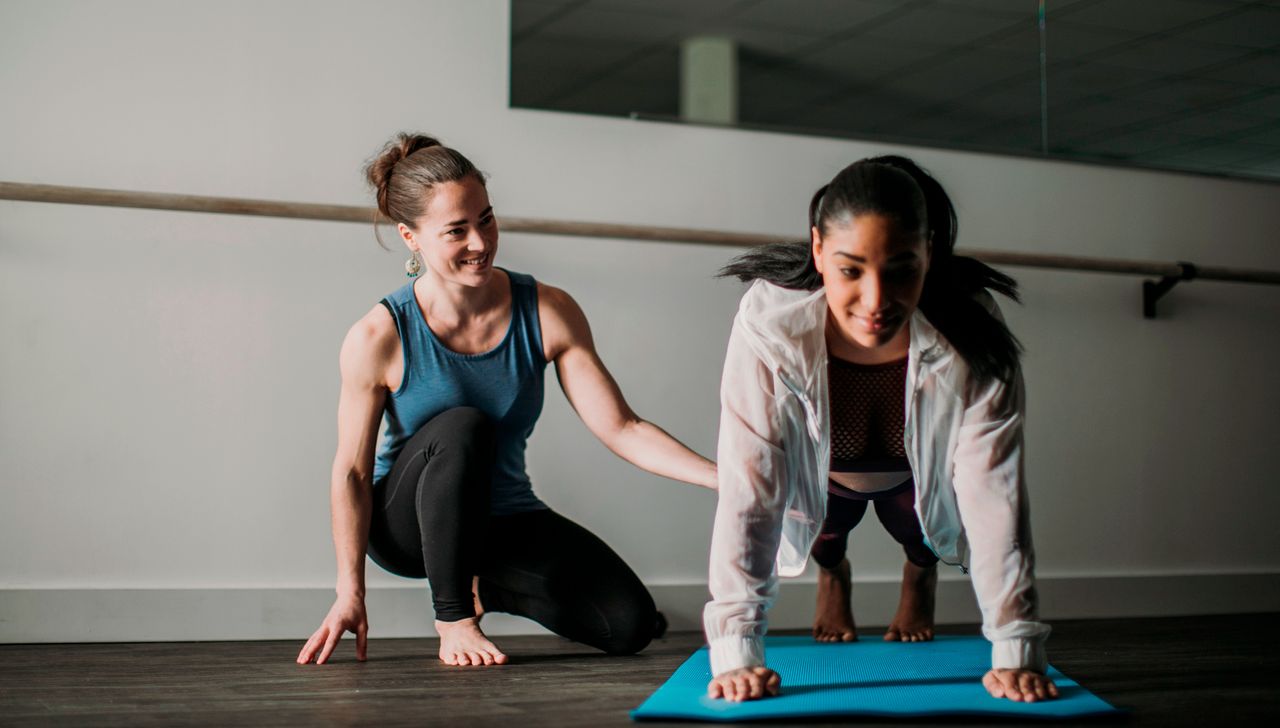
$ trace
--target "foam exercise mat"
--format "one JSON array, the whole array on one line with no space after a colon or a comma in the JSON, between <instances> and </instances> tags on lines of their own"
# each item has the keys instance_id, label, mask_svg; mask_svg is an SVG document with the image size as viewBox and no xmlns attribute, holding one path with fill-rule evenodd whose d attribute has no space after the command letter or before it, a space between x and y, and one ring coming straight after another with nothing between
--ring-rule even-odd
<instances>
[{"instance_id":1,"label":"foam exercise mat","mask_svg":"<svg viewBox=\"0 0 1280 728\"><path fill-rule=\"evenodd\" d=\"M1024 719L1081 717L1117 713L1116 709L1053 668L1048 671L1060 691L1060 698L1028 704L990 697L980 680L990 665L990 643L979 637L940 636L930 643L891 643L869 637L854 643L819 644L807 636L766 637L767 664L782 675L782 690L779 696L737 703L707 697L706 687L711 677L707 647L693 653L659 689L630 715L635 720L679 719L723 722L849 716L899 717L984 716Z\"/></svg>"}]
</instances>

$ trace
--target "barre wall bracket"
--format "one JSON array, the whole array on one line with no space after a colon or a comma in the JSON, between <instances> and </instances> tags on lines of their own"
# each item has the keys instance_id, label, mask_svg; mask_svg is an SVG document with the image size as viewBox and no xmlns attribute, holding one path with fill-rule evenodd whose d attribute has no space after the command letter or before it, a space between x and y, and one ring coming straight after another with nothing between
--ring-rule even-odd
<instances>
[{"instance_id":1,"label":"barre wall bracket","mask_svg":"<svg viewBox=\"0 0 1280 728\"><path fill-rule=\"evenodd\" d=\"M1142 285L1143 299L1143 315L1147 320L1156 318L1157 310L1156 306L1159 299L1169 292L1179 282L1194 280L1197 276L1197 268L1193 263L1179 261L1176 265L1181 269L1178 276L1164 276L1158 281L1145 280Z\"/></svg>"}]
</instances>

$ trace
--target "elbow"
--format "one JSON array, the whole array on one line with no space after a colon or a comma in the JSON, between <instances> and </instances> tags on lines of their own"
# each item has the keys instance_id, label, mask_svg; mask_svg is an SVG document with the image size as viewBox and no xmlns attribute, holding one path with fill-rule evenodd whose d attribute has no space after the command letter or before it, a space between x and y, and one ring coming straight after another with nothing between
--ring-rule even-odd
<instances>
[{"instance_id":1,"label":"elbow","mask_svg":"<svg viewBox=\"0 0 1280 728\"><path fill-rule=\"evenodd\" d=\"M626 458L631 444L647 423L633 413L627 414L601 427L595 433L597 437L609 450L622 457Z\"/></svg>"},{"instance_id":2,"label":"elbow","mask_svg":"<svg viewBox=\"0 0 1280 728\"><path fill-rule=\"evenodd\" d=\"M335 494L342 493L364 494L370 492L372 488L372 472L366 468L361 468L355 465L343 465L335 462L331 477L331 489Z\"/></svg>"}]
</instances>

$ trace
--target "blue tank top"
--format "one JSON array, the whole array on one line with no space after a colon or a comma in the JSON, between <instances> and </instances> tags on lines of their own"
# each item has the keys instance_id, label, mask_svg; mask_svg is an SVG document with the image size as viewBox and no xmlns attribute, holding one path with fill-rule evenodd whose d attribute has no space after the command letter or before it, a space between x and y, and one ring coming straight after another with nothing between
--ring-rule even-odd
<instances>
[{"instance_id":1,"label":"blue tank top","mask_svg":"<svg viewBox=\"0 0 1280 728\"><path fill-rule=\"evenodd\" d=\"M382 300L395 318L403 353L404 373L400 387L387 396L384 413L386 431L376 457L373 480L380 487L406 442L428 421L445 410L461 406L476 407L486 414L496 425L497 449L492 478L491 514L502 515L548 508L534 494L526 470L525 449L543 405L545 360L539 320L536 281L529 275L505 271L510 280L512 296L511 320L505 337L494 349L478 354L460 354L445 347L429 328L410 282Z\"/></svg>"}]
</instances>

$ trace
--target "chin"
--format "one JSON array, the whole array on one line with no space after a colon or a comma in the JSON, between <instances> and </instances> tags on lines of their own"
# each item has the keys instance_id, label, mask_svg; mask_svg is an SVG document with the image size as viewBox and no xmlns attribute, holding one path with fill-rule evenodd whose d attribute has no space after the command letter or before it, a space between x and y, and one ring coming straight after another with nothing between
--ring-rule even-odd
<instances>
[{"instance_id":1,"label":"chin","mask_svg":"<svg viewBox=\"0 0 1280 728\"><path fill-rule=\"evenodd\" d=\"M887 345L901 332L902 326L897 326L890 329L875 331L867 331L855 321L845 327L846 334L859 346L870 350L878 349Z\"/></svg>"},{"instance_id":2,"label":"chin","mask_svg":"<svg viewBox=\"0 0 1280 728\"><path fill-rule=\"evenodd\" d=\"M480 270L464 270L459 272L455 277L455 281L462 285L476 287L485 285L490 281L495 270L491 264Z\"/></svg>"},{"instance_id":3,"label":"chin","mask_svg":"<svg viewBox=\"0 0 1280 728\"><path fill-rule=\"evenodd\" d=\"M854 337L854 340L858 345L867 349L877 349L886 345L892 338L892 336L886 337L865 333L861 333Z\"/></svg>"}]
</instances>

